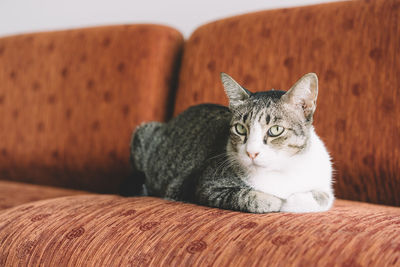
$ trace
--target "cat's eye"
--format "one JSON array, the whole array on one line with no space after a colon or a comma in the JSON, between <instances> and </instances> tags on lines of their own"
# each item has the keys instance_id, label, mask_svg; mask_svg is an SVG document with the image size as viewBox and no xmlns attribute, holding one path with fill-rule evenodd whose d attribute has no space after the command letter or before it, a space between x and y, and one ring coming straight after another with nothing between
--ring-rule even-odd
<instances>
[{"instance_id":1,"label":"cat's eye","mask_svg":"<svg viewBox=\"0 0 400 267\"><path fill-rule=\"evenodd\" d=\"M235 131L240 135L246 135L247 133L247 128L242 124L239 123L235 124Z\"/></svg>"},{"instance_id":2,"label":"cat's eye","mask_svg":"<svg viewBox=\"0 0 400 267\"><path fill-rule=\"evenodd\" d=\"M270 127L268 131L268 135L271 137L276 137L282 134L284 130L284 127L277 125L273 125L275 126Z\"/></svg>"}]
</instances>

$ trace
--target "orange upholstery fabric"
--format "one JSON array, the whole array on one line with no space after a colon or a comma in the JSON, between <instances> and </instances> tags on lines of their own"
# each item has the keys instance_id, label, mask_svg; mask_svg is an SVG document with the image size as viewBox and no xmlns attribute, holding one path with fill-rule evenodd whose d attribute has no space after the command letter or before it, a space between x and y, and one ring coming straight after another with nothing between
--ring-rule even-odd
<instances>
[{"instance_id":1,"label":"orange upholstery fabric","mask_svg":"<svg viewBox=\"0 0 400 267\"><path fill-rule=\"evenodd\" d=\"M0 214L0 266L105 266L275 266L283 264L288 266L394 266L400 262L400 208L385 207L348 201L337 201L333 210L324 213L298 214L250 214L210 208L152 198L124 198L107 195L85 195L66 197L26 204L8 210Z\"/></svg>"},{"instance_id":2,"label":"orange upholstery fabric","mask_svg":"<svg viewBox=\"0 0 400 267\"><path fill-rule=\"evenodd\" d=\"M0 178L11 180L90 190L98 192L117 192L120 182L130 175L129 154L129 145L132 131L140 122L150 120L164 120L168 114L169 95L172 88L175 70L183 41L180 33L168 27L152 25L126 25L14 36L0 39Z\"/></svg>"},{"instance_id":3,"label":"orange upholstery fabric","mask_svg":"<svg viewBox=\"0 0 400 267\"><path fill-rule=\"evenodd\" d=\"M74 190L44 186L35 185L16 182L4 181L0 181L0 213L4 210L18 205L26 203L40 200L66 196L84 194L88 194L88 192L76 190Z\"/></svg>"},{"instance_id":4,"label":"orange upholstery fabric","mask_svg":"<svg viewBox=\"0 0 400 267\"><path fill-rule=\"evenodd\" d=\"M321 213L293 214L287 213L253 214L230 211L148 197L125 198L114 195L85 194L87 192L4 181L0 181L0 266L282 266L398 266L400 262L400 208L337 199L332 210ZM250 90L287 89L304 73L314 71L320 76L320 93L315 121L317 130L332 152L337 171L336 193L341 197L395 205L400 205L399 151L400 121L395 115L399 113L400 41L400 0L373 0L333 3L324 5L260 12L218 21L199 28L186 43L175 107L175 114L194 104L206 102L227 103L219 79L219 71L226 71ZM129 177L129 142L132 131L137 124L149 120L161 121L168 118L174 90L174 78L182 47L182 36L171 28L151 25L105 27L0 38L0 179L23 181L103 192L116 192L121 181Z\"/></svg>"},{"instance_id":5,"label":"orange upholstery fabric","mask_svg":"<svg viewBox=\"0 0 400 267\"><path fill-rule=\"evenodd\" d=\"M400 206L400 120L398 115L400 111L400 61L400 0L380 0L376 1L355 1L259 12L217 21L201 27L191 36L186 45L181 69L175 109L176 115L191 105L206 102L228 104L219 77L221 71L228 73L249 90L258 91L268 90L272 88L287 90L305 73L316 72L319 76L320 88L315 119L316 130L325 142L333 157L336 171L335 193L342 198Z\"/></svg>"}]
</instances>

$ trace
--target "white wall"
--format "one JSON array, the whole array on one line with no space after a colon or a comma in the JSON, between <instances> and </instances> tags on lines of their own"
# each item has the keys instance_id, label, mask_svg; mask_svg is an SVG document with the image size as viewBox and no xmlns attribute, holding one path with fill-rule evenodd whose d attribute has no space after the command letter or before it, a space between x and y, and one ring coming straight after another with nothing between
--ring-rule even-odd
<instances>
[{"instance_id":1,"label":"white wall","mask_svg":"<svg viewBox=\"0 0 400 267\"><path fill-rule=\"evenodd\" d=\"M132 23L155 23L168 25L180 30L187 38L196 27L205 23L228 16L267 9L305 5L327 2L331 2L332 0L236 0L146 0L139 1L135 0L0 0L0 36L27 32L52 30L109 24Z\"/></svg>"}]
</instances>

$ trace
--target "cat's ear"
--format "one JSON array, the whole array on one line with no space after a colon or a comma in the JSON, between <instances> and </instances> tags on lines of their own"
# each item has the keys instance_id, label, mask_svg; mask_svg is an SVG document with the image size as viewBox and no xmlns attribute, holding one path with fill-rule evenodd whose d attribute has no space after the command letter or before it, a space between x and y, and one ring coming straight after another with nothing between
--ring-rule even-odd
<instances>
[{"instance_id":1,"label":"cat's ear","mask_svg":"<svg viewBox=\"0 0 400 267\"><path fill-rule=\"evenodd\" d=\"M247 90L241 86L231 77L225 73L221 72L221 80L224 87L226 93L229 99L229 103L231 107L237 106L250 97L251 93Z\"/></svg>"},{"instance_id":2,"label":"cat's ear","mask_svg":"<svg viewBox=\"0 0 400 267\"><path fill-rule=\"evenodd\" d=\"M316 103L318 92L318 79L316 73L308 73L298 80L287 93L283 96L283 100L288 103L297 107L303 109L305 118L308 120L311 120L313 115L316 108Z\"/></svg>"}]
</instances>

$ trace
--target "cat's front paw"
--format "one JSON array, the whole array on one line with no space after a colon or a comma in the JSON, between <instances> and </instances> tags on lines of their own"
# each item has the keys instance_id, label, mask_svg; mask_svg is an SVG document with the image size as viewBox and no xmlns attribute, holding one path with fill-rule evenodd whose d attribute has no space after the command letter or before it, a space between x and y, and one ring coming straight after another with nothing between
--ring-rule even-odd
<instances>
[{"instance_id":1,"label":"cat's front paw","mask_svg":"<svg viewBox=\"0 0 400 267\"><path fill-rule=\"evenodd\" d=\"M316 191L312 191L295 193L289 196L284 202L281 211L286 212L316 212L327 211L331 206L333 202L333 196L325 192L321 191Z\"/></svg>"},{"instance_id":2,"label":"cat's front paw","mask_svg":"<svg viewBox=\"0 0 400 267\"><path fill-rule=\"evenodd\" d=\"M275 196L255 190L250 192L250 198L255 200L251 202L251 203L248 208L249 212L258 213L278 212L281 209L283 201L279 198Z\"/></svg>"},{"instance_id":3,"label":"cat's front paw","mask_svg":"<svg viewBox=\"0 0 400 267\"><path fill-rule=\"evenodd\" d=\"M313 197L318 204L322 207L326 207L330 206L332 201L331 197L328 193L321 191L312 190L311 192L313 196Z\"/></svg>"}]
</instances>

